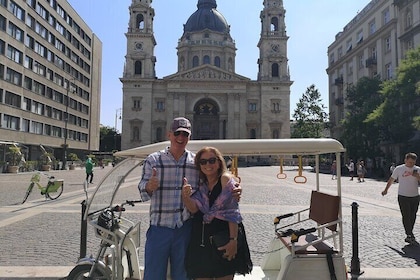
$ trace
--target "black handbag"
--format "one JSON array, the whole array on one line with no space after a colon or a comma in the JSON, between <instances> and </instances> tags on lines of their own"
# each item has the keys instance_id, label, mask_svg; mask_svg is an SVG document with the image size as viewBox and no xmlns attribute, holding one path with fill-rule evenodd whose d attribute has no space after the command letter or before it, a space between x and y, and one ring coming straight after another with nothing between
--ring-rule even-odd
<instances>
[{"instance_id":1,"label":"black handbag","mask_svg":"<svg viewBox=\"0 0 420 280\"><path fill-rule=\"evenodd\" d=\"M216 247L216 248L221 247L227 244L230 240L230 232L228 231L220 231L222 232L218 232L210 237L210 243ZM238 228L237 242L237 246L239 249L243 243L243 234L240 233L242 232L240 228Z\"/></svg>"}]
</instances>

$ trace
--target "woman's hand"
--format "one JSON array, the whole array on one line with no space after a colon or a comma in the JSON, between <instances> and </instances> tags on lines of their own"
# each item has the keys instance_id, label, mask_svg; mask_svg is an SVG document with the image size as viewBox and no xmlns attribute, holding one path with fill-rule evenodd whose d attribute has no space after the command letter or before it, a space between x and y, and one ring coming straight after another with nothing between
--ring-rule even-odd
<instances>
[{"instance_id":1,"label":"woman's hand","mask_svg":"<svg viewBox=\"0 0 420 280\"><path fill-rule=\"evenodd\" d=\"M218 248L218 250L223 251L225 251L223 255L223 257L227 259L229 261L233 260L236 256L237 252L237 240L230 240L227 244L223 246Z\"/></svg>"}]
</instances>

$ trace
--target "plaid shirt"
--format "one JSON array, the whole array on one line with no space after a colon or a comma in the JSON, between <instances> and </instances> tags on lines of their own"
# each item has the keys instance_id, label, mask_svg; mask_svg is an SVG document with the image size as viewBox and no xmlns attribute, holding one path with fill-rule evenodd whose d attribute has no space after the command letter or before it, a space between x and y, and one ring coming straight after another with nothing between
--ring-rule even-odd
<instances>
[{"instance_id":1,"label":"plaid shirt","mask_svg":"<svg viewBox=\"0 0 420 280\"><path fill-rule=\"evenodd\" d=\"M161 226L171 228L181 227L186 220L190 218L190 212L184 206L182 200L182 196L183 178L186 177L194 190L198 187L198 171L194 164L194 160L195 154L187 150L184 153L178 161L175 160L168 148L167 149L150 154L145 161L143 167L143 173L142 178L138 186L142 200L146 201L150 200L150 224L156 226ZM157 175L159 182L159 187L150 197L146 190L146 185L151 177L153 167L157 168Z\"/></svg>"}]
</instances>

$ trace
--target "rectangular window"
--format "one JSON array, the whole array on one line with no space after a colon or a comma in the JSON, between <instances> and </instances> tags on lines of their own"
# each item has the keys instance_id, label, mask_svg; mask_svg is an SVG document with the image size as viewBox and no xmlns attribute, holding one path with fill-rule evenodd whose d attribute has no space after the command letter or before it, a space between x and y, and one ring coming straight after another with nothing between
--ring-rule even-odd
<instances>
[{"instance_id":1,"label":"rectangular window","mask_svg":"<svg viewBox=\"0 0 420 280\"><path fill-rule=\"evenodd\" d=\"M8 45L6 56L10 59L19 64L22 64L23 60L23 53L18 50L12 46L10 45Z\"/></svg>"},{"instance_id":2,"label":"rectangular window","mask_svg":"<svg viewBox=\"0 0 420 280\"><path fill-rule=\"evenodd\" d=\"M39 35L45 39L47 38L47 35L48 33L45 27L38 22L36 22L35 27L35 33L36 31Z\"/></svg>"},{"instance_id":3,"label":"rectangular window","mask_svg":"<svg viewBox=\"0 0 420 280\"><path fill-rule=\"evenodd\" d=\"M252 101L253 102L248 102L248 112L256 112L257 110L257 103Z\"/></svg>"},{"instance_id":4,"label":"rectangular window","mask_svg":"<svg viewBox=\"0 0 420 280\"><path fill-rule=\"evenodd\" d=\"M25 132L29 132L30 130L30 120L26 119L23 119L22 122L22 131Z\"/></svg>"},{"instance_id":5,"label":"rectangular window","mask_svg":"<svg viewBox=\"0 0 420 280\"><path fill-rule=\"evenodd\" d=\"M8 91L6 91L5 98L5 104L18 108L21 108L21 96L18 95Z\"/></svg>"},{"instance_id":6,"label":"rectangular window","mask_svg":"<svg viewBox=\"0 0 420 280\"><path fill-rule=\"evenodd\" d=\"M0 15L0 30L5 31L6 31L6 18L4 16Z\"/></svg>"},{"instance_id":7,"label":"rectangular window","mask_svg":"<svg viewBox=\"0 0 420 280\"><path fill-rule=\"evenodd\" d=\"M17 117L5 114L3 116L2 128L5 128L14 130L19 131L20 127L20 119Z\"/></svg>"},{"instance_id":8,"label":"rectangular window","mask_svg":"<svg viewBox=\"0 0 420 280\"><path fill-rule=\"evenodd\" d=\"M33 59L31 57L27 56L25 56L24 65L25 68L32 69L33 67Z\"/></svg>"},{"instance_id":9,"label":"rectangular window","mask_svg":"<svg viewBox=\"0 0 420 280\"><path fill-rule=\"evenodd\" d=\"M347 41L346 44L346 53L350 52L352 49L352 40L351 39Z\"/></svg>"},{"instance_id":10,"label":"rectangular window","mask_svg":"<svg viewBox=\"0 0 420 280\"><path fill-rule=\"evenodd\" d=\"M385 43L384 41L385 47L385 51L387 52L391 51L391 39L392 38L389 37L385 38Z\"/></svg>"},{"instance_id":11,"label":"rectangular window","mask_svg":"<svg viewBox=\"0 0 420 280\"><path fill-rule=\"evenodd\" d=\"M359 69L365 68L364 67L364 56L363 55L359 55L359 61L358 65Z\"/></svg>"},{"instance_id":12,"label":"rectangular window","mask_svg":"<svg viewBox=\"0 0 420 280\"><path fill-rule=\"evenodd\" d=\"M5 54L5 42L4 41L0 39L0 54L3 55Z\"/></svg>"},{"instance_id":13,"label":"rectangular window","mask_svg":"<svg viewBox=\"0 0 420 280\"><path fill-rule=\"evenodd\" d=\"M35 42L34 49L34 51L43 57L45 56L46 52L46 48L41 44L37 42Z\"/></svg>"},{"instance_id":14,"label":"rectangular window","mask_svg":"<svg viewBox=\"0 0 420 280\"><path fill-rule=\"evenodd\" d=\"M363 30L360 30L357 35L357 44L359 44L363 42Z\"/></svg>"},{"instance_id":15,"label":"rectangular window","mask_svg":"<svg viewBox=\"0 0 420 280\"><path fill-rule=\"evenodd\" d=\"M385 26L389 21L390 23L390 12L388 8L383 12L383 20Z\"/></svg>"},{"instance_id":16,"label":"rectangular window","mask_svg":"<svg viewBox=\"0 0 420 280\"><path fill-rule=\"evenodd\" d=\"M35 9L36 5L36 0L26 0L26 3L31 7L34 9Z\"/></svg>"},{"instance_id":17,"label":"rectangular window","mask_svg":"<svg viewBox=\"0 0 420 280\"><path fill-rule=\"evenodd\" d=\"M24 31L19 28L11 22L9 20L9 23L7 33L12 37L21 42L23 42L24 36Z\"/></svg>"},{"instance_id":18,"label":"rectangular window","mask_svg":"<svg viewBox=\"0 0 420 280\"><path fill-rule=\"evenodd\" d=\"M13 1L11 0L10 0L8 10L19 19L22 21L26 20L25 19L25 13L23 9Z\"/></svg>"},{"instance_id":19,"label":"rectangular window","mask_svg":"<svg viewBox=\"0 0 420 280\"><path fill-rule=\"evenodd\" d=\"M386 64L385 67L385 72L386 78L387 80L392 79L392 69L391 64Z\"/></svg>"},{"instance_id":20,"label":"rectangular window","mask_svg":"<svg viewBox=\"0 0 420 280\"><path fill-rule=\"evenodd\" d=\"M25 21L26 25L32 29L34 28L35 23L35 19L29 14L28 14Z\"/></svg>"},{"instance_id":21,"label":"rectangular window","mask_svg":"<svg viewBox=\"0 0 420 280\"><path fill-rule=\"evenodd\" d=\"M28 89L28 90L32 91L32 79L30 77L26 76L25 75L24 82L24 88Z\"/></svg>"},{"instance_id":22,"label":"rectangular window","mask_svg":"<svg viewBox=\"0 0 420 280\"><path fill-rule=\"evenodd\" d=\"M376 31L376 24L374 20L370 22L369 25L369 35L371 35L375 33Z\"/></svg>"},{"instance_id":23,"label":"rectangular window","mask_svg":"<svg viewBox=\"0 0 420 280\"><path fill-rule=\"evenodd\" d=\"M30 37L32 36L26 35L25 40L25 46L33 50L34 48L35 42L34 38Z\"/></svg>"},{"instance_id":24,"label":"rectangular window","mask_svg":"<svg viewBox=\"0 0 420 280\"><path fill-rule=\"evenodd\" d=\"M38 3L35 10L36 10L36 11L43 19L48 20L48 12L42 5Z\"/></svg>"},{"instance_id":25,"label":"rectangular window","mask_svg":"<svg viewBox=\"0 0 420 280\"><path fill-rule=\"evenodd\" d=\"M22 109L23 109L30 112L31 110L31 99L24 97L24 99Z\"/></svg>"},{"instance_id":26,"label":"rectangular window","mask_svg":"<svg viewBox=\"0 0 420 280\"><path fill-rule=\"evenodd\" d=\"M22 74L19 73L19 72L12 70L14 69L7 68L6 73L6 78L5 80L18 86L22 86Z\"/></svg>"},{"instance_id":27,"label":"rectangular window","mask_svg":"<svg viewBox=\"0 0 420 280\"><path fill-rule=\"evenodd\" d=\"M159 99L156 103L156 111L162 112L165 111L165 105L164 101L160 100Z\"/></svg>"},{"instance_id":28,"label":"rectangular window","mask_svg":"<svg viewBox=\"0 0 420 280\"><path fill-rule=\"evenodd\" d=\"M37 134L42 135L43 131L43 123L37 122L36 121L32 121L31 128L30 127L30 132L33 133Z\"/></svg>"}]
</instances>

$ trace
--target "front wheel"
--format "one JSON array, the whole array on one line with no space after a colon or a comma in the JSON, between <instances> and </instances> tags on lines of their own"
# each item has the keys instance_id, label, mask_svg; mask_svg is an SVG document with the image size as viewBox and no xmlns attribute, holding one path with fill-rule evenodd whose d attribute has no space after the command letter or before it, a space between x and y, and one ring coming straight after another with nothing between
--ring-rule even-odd
<instances>
[{"instance_id":1,"label":"front wheel","mask_svg":"<svg viewBox=\"0 0 420 280\"><path fill-rule=\"evenodd\" d=\"M93 264L81 264L74 267L69 274L66 279L69 280L80 280L84 279L105 280L110 280L111 278L111 271L101 266L97 266L90 277L89 278L89 274Z\"/></svg>"},{"instance_id":2,"label":"front wheel","mask_svg":"<svg viewBox=\"0 0 420 280\"><path fill-rule=\"evenodd\" d=\"M28 188L25 194L24 198L22 202L22 204L25 203L30 194L31 193L34 186L34 184L32 181Z\"/></svg>"}]
</instances>

